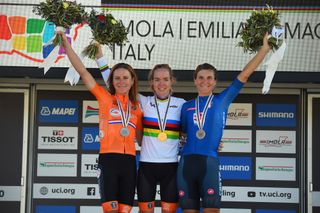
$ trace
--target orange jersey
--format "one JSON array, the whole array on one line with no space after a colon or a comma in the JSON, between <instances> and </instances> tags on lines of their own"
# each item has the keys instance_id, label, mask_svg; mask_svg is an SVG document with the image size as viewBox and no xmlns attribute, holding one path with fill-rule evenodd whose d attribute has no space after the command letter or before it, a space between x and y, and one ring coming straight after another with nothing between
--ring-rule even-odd
<instances>
[{"instance_id":1,"label":"orange jersey","mask_svg":"<svg viewBox=\"0 0 320 213\"><path fill-rule=\"evenodd\" d=\"M136 135L136 129L142 130L142 113L138 104L130 103L131 108L130 111L130 117L128 125L128 128L130 132L126 138L120 134L120 130L123 126L120 114L120 110L118 106L116 96L121 103L121 104L125 114L127 110L127 102L130 98L128 96L120 95L112 95L102 87L98 83L91 89L91 93L95 96L98 101L99 107L99 118L100 140L100 153L115 153L135 155L136 153L134 140Z\"/></svg>"}]
</instances>

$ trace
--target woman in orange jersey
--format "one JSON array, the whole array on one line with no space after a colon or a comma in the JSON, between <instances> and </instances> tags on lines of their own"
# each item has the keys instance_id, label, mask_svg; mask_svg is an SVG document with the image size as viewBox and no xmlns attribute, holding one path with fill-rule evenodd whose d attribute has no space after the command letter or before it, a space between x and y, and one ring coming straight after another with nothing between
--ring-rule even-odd
<instances>
[{"instance_id":1,"label":"woman in orange jersey","mask_svg":"<svg viewBox=\"0 0 320 213\"><path fill-rule=\"evenodd\" d=\"M66 37L63 33L61 33L63 40L63 45L72 64L81 77L85 85L96 98L99 104L99 118L100 140L99 167L99 183L103 212L130 212L133 205L135 191L136 175L136 161L135 156L136 152L134 138L141 142L142 134L142 114L137 101L137 77L133 69L130 65L123 63L115 64L111 70L108 82L108 90L106 90L97 83L85 67L79 58L73 50Z\"/></svg>"}]
</instances>

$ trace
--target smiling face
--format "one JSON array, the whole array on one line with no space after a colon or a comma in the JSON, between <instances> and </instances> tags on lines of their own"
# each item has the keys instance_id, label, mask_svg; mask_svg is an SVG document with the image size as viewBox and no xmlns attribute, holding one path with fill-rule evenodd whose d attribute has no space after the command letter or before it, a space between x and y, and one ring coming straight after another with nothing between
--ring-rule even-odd
<instances>
[{"instance_id":1,"label":"smiling face","mask_svg":"<svg viewBox=\"0 0 320 213\"><path fill-rule=\"evenodd\" d=\"M198 91L198 95L201 96L206 96L210 95L215 87L217 82L214 75L214 71L209 69L203 69L198 72L196 78L194 79L194 83Z\"/></svg>"},{"instance_id":2,"label":"smiling face","mask_svg":"<svg viewBox=\"0 0 320 213\"><path fill-rule=\"evenodd\" d=\"M172 88L173 81L171 76L169 70L164 68L159 68L154 71L153 79L151 81L151 86L154 91L159 98L164 98L168 97L171 92Z\"/></svg>"},{"instance_id":3,"label":"smiling face","mask_svg":"<svg viewBox=\"0 0 320 213\"><path fill-rule=\"evenodd\" d=\"M134 82L134 81L130 73L127 69L123 68L119 68L115 70L114 69L113 80L113 85L117 94L126 95L128 95L131 88Z\"/></svg>"}]
</instances>

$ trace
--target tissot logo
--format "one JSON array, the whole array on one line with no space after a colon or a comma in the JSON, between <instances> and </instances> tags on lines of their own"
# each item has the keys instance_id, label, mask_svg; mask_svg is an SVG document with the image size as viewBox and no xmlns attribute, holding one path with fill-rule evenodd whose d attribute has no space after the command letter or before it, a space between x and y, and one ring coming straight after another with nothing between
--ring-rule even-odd
<instances>
[{"instance_id":1,"label":"tissot logo","mask_svg":"<svg viewBox=\"0 0 320 213\"><path fill-rule=\"evenodd\" d=\"M0 190L0 197L4 197L5 193L4 190Z\"/></svg>"},{"instance_id":2,"label":"tissot logo","mask_svg":"<svg viewBox=\"0 0 320 213\"><path fill-rule=\"evenodd\" d=\"M63 136L64 135L64 131L62 130L53 130L52 133L52 135L57 136Z\"/></svg>"}]
</instances>

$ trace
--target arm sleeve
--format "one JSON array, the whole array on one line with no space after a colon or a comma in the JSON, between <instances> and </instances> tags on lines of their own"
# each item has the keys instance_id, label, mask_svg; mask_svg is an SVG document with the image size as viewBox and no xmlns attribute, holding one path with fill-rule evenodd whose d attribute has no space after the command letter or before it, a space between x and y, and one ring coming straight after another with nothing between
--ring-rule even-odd
<instances>
[{"instance_id":1,"label":"arm sleeve","mask_svg":"<svg viewBox=\"0 0 320 213\"><path fill-rule=\"evenodd\" d=\"M110 76L110 69L107 63L107 61L106 57L102 57L98 59L97 58L96 62L98 66L104 81L106 84L107 85L109 74Z\"/></svg>"},{"instance_id":2,"label":"arm sleeve","mask_svg":"<svg viewBox=\"0 0 320 213\"><path fill-rule=\"evenodd\" d=\"M244 84L236 78L231 84L228 88L227 88L221 93L220 93L219 97L221 97L222 104L225 106L229 106L230 104L236 97L238 95Z\"/></svg>"},{"instance_id":3,"label":"arm sleeve","mask_svg":"<svg viewBox=\"0 0 320 213\"><path fill-rule=\"evenodd\" d=\"M111 101L111 96L109 92L108 92L102 87L97 83L96 83L92 89L90 91L96 98L99 102L103 101L104 102Z\"/></svg>"}]
</instances>

